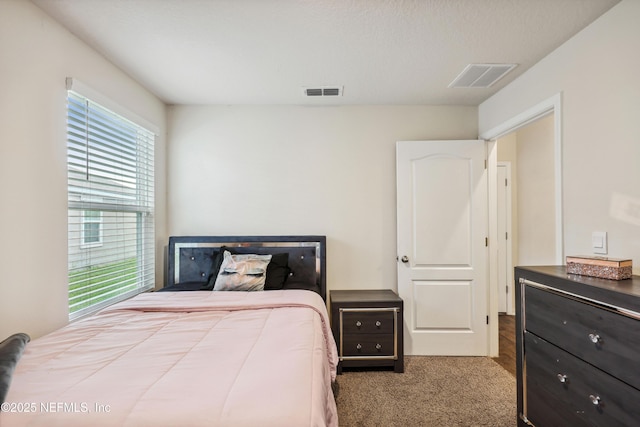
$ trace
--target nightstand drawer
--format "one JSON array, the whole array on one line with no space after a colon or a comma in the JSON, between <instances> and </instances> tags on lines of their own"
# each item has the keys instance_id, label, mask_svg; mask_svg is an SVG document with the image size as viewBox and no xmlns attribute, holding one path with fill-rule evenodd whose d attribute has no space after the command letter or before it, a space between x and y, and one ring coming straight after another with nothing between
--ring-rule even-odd
<instances>
[{"instance_id":1,"label":"nightstand drawer","mask_svg":"<svg viewBox=\"0 0 640 427\"><path fill-rule=\"evenodd\" d=\"M331 290L330 295L331 328L338 348L339 358L337 373L342 373L342 368L383 368L392 367L395 372L400 373L404 371L403 340L403 301L396 293L388 289L381 290Z\"/></svg>"},{"instance_id":2,"label":"nightstand drawer","mask_svg":"<svg viewBox=\"0 0 640 427\"><path fill-rule=\"evenodd\" d=\"M362 356L366 357L375 356L381 356L394 357L395 353L394 334L369 334L360 333L356 334L345 334L343 337L342 348L342 352L341 356L349 357L356 356Z\"/></svg>"},{"instance_id":3,"label":"nightstand drawer","mask_svg":"<svg viewBox=\"0 0 640 427\"><path fill-rule=\"evenodd\" d=\"M345 335L350 333L393 334L394 331L395 313L394 309L350 309L346 308L341 310L342 326L342 331Z\"/></svg>"},{"instance_id":4,"label":"nightstand drawer","mask_svg":"<svg viewBox=\"0 0 640 427\"><path fill-rule=\"evenodd\" d=\"M525 329L554 344L563 348L570 353L613 375L635 387L640 389L640 371L637 360L640 349L640 321L619 313L615 313L600 307L529 285L525 288L526 300L525 306L526 318Z\"/></svg>"}]
</instances>

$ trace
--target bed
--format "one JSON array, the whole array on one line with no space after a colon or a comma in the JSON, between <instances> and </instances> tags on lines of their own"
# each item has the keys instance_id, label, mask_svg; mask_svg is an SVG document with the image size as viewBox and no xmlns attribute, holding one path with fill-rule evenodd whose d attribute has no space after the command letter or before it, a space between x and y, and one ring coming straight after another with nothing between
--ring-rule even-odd
<instances>
[{"instance_id":1,"label":"bed","mask_svg":"<svg viewBox=\"0 0 640 427\"><path fill-rule=\"evenodd\" d=\"M104 309L98 313L28 343L16 367L0 416L0 426L338 426L335 400L332 391L338 358L326 311L326 241L324 236L280 236L276 237L244 236L176 236L169 239L165 285L162 291L142 294ZM254 291L244 290L243 285L264 276L263 289L252 284Z\"/></svg>"}]
</instances>

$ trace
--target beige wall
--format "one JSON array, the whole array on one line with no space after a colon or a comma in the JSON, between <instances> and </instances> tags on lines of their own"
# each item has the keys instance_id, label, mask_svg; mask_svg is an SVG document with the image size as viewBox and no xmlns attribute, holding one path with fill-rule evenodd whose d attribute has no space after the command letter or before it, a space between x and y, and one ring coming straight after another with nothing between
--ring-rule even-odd
<instances>
[{"instance_id":1,"label":"beige wall","mask_svg":"<svg viewBox=\"0 0 640 427\"><path fill-rule=\"evenodd\" d=\"M64 325L68 318L67 285L66 132L66 77L74 77L161 129L157 145L157 242L165 242L165 158L164 151L165 107L158 99L47 16L31 2L19 0L1 0L0 5L0 136L0 268L2 275L0 283L0 338L20 330L36 337ZM162 279L162 259L159 244L158 257L159 282Z\"/></svg>"},{"instance_id":2,"label":"beige wall","mask_svg":"<svg viewBox=\"0 0 640 427\"><path fill-rule=\"evenodd\" d=\"M555 231L554 154L553 115L549 115L498 140L498 161L510 161L512 168L512 227L513 261L514 265L548 265L555 264Z\"/></svg>"},{"instance_id":3,"label":"beige wall","mask_svg":"<svg viewBox=\"0 0 640 427\"><path fill-rule=\"evenodd\" d=\"M477 109L472 107L368 106L336 107L256 106L209 107L177 106L169 108L168 121L169 194L168 213L170 234L243 234L247 235L318 234L327 235L327 276L329 289L352 288L396 288L396 218L395 141L400 140L443 139L477 139Z\"/></svg>"},{"instance_id":4,"label":"beige wall","mask_svg":"<svg viewBox=\"0 0 640 427\"><path fill-rule=\"evenodd\" d=\"M554 265L556 260L555 235L556 229L555 225L554 156L553 115L550 115L516 131L517 157L517 173L518 191L517 195L518 215L518 265Z\"/></svg>"},{"instance_id":5,"label":"beige wall","mask_svg":"<svg viewBox=\"0 0 640 427\"><path fill-rule=\"evenodd\" d=\"M640 33L640 2L636 0L623 0L591 25L560 47L479 107L479 129L481 134L495 128L522 112L559 93L562 97L561 120L562 131L564 239L565 255L591 254L591 232L596 231L607 231L609 236L609 256L633 258L635 275L640 273L640 166L640 145L637 140L640 133L640 87L638 83Z\"/></svg>"}]
</instances>

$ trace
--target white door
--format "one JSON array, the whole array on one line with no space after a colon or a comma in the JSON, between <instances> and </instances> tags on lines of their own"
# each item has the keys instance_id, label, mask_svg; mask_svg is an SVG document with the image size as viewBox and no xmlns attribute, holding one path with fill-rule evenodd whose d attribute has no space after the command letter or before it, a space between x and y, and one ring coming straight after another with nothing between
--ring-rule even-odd
<instances>
[{"instance_id":1,"label":"white door","mask_svg":"<svg viewBox=\"0 0 640 427\"><path fill-rule=\"evenodd\" d=\"M499 162L497 169L497 219L498 255L497 259L498 295L498 311L509 314L514 314L513 302L513 273L511 246L511 179L510 164L507 162Z\"/></svg>"},{"instance_id":2,"label":"white door","mask_svg":"<svg viewBox=\"0 0 640 427\"><path fill-rule=\"evenodd\" d=\"M488 234L488 209L486 157L485 141L399 141L396 148L397 173L398 271L398 293L404 299L405 355L488 355L488 249L486 245Z\"/></svg>"}]
</instances>

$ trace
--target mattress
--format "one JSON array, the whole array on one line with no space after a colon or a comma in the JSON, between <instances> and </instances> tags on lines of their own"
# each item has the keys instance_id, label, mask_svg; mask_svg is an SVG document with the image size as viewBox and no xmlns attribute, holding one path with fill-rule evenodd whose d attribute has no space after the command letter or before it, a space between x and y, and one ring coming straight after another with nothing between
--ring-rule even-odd
<instances>
[{"instance_id":1,"label":"mattress","mask_svg":"<svg viewBox=\"0 0 640 427\"><path fill-rule=\"evenodd\" d=\"M88 318L78 321L28 344L15 372L0 418L1 426L271 426L338 426L337 412L331 386L335 378L338 357L323 299L316 293L304 290L277 290L260 292L214 292L206 291L147 293L114 305Z\"/></svg>"}]
</instances>

